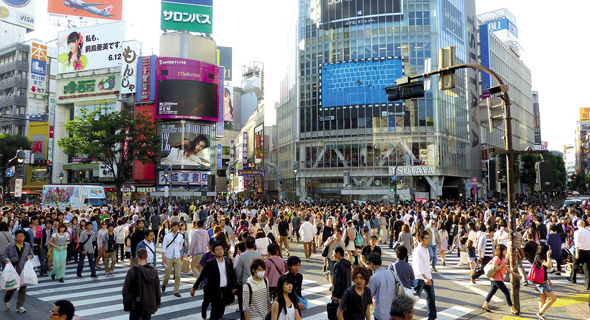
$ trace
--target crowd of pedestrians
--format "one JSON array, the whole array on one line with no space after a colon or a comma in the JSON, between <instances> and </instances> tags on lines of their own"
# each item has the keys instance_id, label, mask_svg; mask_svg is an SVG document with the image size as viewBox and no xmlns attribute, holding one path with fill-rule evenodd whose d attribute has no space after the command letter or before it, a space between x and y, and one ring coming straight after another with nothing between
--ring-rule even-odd
<instances>
[{"instance_id":1,"label":"crowd of pedestrians","mask_svg":"<svg viewBox=\"0 0 590 320\"><path fill-rule=\"evenodd\" d=\"M510 274L529 284L521 262L525 259L546 272L541 283L534 283L540 295L538 315L542 318L556 298L549 274L559 274L566 264L572 271L569 279L575 284L578 268L584 273L586 290L590 284L590 251L589 210L577 205L561 209L541 202L520 201L517 205L517 256L512 257L507 249L511 240L507 233L508 221L506 203L498 200L405 202L397 206L389 204L297 203L267 203L250 201L228 201L221 199L212 203L178 205L154 203L125 206L110 206L109 210L94 209L85 212L71 209L6 207L1 210L0 233L0 262L22 268L27 259L38 256L41 264L39 274L64 283L65 265L75 263L78 278L88 277L113 276L118 262L130 261L122 295L131 319L149 319L160 307L170 281L174 281L173 296L181 297L180 287L183 271L192 273L197 279L189 294L193 296L202 289L201 314L203 318L221 319L237 298L241 319L264 319L268 314L271 319L300 319L308 303L302 293L301 258L292 254L291 241L303 244L303 257L306 261L320 258L332 293L327 315L332 319L410 319L417 298L424 295L429 319L437 319L434 277L439 262L446 266L448 254L458 254L462 265L469 265L472 283L486 273L484 267L490 263L495 273L490 278L490 291L482 306L485 311L491 311L489 304L497 290L502 291L513 314L521 314L512 304L505 279ZM397 259L390 265L383 265L382 245L394 248ZM20 287L16 311L25 313L26 287ZM10 301L15 291L8 291L4 298L6 309L10 309ZM511 259L516 260L516 271L509 268ZM164 272L158 275L158 256Z\"/></svg>"}]
</instances>

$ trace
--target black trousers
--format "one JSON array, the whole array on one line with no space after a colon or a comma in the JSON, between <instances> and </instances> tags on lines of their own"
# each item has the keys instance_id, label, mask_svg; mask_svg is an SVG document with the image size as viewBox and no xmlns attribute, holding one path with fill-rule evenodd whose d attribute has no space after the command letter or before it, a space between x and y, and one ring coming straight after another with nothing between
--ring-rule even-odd
<instances>
[{"instance_id":1,"label":"black trousers","mask_svg":"<svg viewBox=\"0 0 590 320\"><path fill-rule=\"evenodd\" d=\"M124 244L117 244L117 251L119 251L120 249L120 260L123 261L125 256L125 249ZM117 261L118 263L119 259L117 259Z\"/></svg>"},{"instance_id":2,"label":"black trousers","mask_svg":"<svg viewBox=\"0 0 590 320\"><path fill-rule=\"evenodd\" d=\"M579 259L575 259L575 255L574 258L573 263L570 280L573 282L577 281L576 280L576 271L579 265L582 265L585 277L585 287L587 291L589 289L590 281L590 272L589 268L590 258L590 250L579 250Z\"/></svg>"},{"instance_id":3,"label":"black trousers","mask_svg":"<svg viewBox=\"0 0 590 320\"><path fill-rule=\"evenodd\" d=\"M211 313L209 319L212 320L218 320L222 319L225 311L226 299L227 295L232 295L231 290L225 287L218 290L206 290L204 296L209 295L210 299L211 307Z\"/></svg>"},{"instance_id":4,"label":"black trousers","mask_svg":"<svg viewBox=\"0 0 590 320\"><path fill-rule=\"evenodd\" d=\"M484 274L484 270L483 269L492 258L493 257L488 256L484 256L481 261L480 266L473 271L471 271L471 279L474 280Z\"/></svg>"},{"instance_id":5,"label":"black trousers","mask_svg":"<svg viewBox=\"0 0 590 320\"><path fill-rule=\"evenodd\" d=\"M245 316L243 310L243 295L242 297L243 291L243 286L239 286L239 284L237 287L236 294L238 298L238 302L240 313L240 319L243 320L245 319Z\"/></svg>"}]
</instances>

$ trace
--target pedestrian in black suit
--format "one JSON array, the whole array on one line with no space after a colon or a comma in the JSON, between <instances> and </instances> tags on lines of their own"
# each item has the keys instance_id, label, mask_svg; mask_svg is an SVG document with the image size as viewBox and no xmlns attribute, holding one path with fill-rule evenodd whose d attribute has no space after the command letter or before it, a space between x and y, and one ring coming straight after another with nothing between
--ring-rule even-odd
<instances>
[{"instance_id":1,"label":"pedestrian in black suit","mask_svg":"<svg viewBox=\"0 0 590 320\"><path fill-rule=\"evenodd\" d=\"M211 249L215 256L215 259L208 261L205 265L199 277L190 292L191 296L194 296L196 290L206 278L206 283L204 283L204 295L210 297L212 311L209 319L216 320L223 318L226 305L233 303L234 299L234 294L237 288L236 275L234 270L232 261L228 258L224 256L224 248L220 242L216 242L211 245ZM202 318L206 318L206 313Z\"/></svg>"}]
</instances>

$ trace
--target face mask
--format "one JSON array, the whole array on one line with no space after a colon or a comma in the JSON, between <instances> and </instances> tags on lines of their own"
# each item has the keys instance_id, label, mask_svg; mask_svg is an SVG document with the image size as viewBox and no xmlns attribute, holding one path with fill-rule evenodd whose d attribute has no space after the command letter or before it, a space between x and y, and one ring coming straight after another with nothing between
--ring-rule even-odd
<instances>
[{"instance_id":1,"label":"face mask","mask_svg":"<svg viewBox=\"0 0 590 320\"><path fill-rule=\"evenodd\" d=\"M260 271L256 273L257 277L261 279L264 278L265 274L265 271Z\"/></svg>"}]
</instances>

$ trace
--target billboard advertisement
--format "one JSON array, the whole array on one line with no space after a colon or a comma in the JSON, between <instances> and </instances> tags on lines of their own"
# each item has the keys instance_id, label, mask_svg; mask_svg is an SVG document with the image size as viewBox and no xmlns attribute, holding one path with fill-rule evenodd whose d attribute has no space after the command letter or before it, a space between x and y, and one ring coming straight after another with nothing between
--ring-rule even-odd
<instances>
[{"instance_id":1,"label":"billboard advertisement","mask_svg":"<svg viewBox=\"0 0 590 320\"><path fill-rule=\"evenodd\" d=\"M217 127L216 125L217 133L217 137L223 137L224 135L224 117L221 115L224 114L224 72L224 68L220 66L220 73L218 91L218 110L217 112L218 116Z\"/></svg>"},{"instance_id":2,"label":"billboard advertisement","mask_svg":"<svg viewBox=\"0 0 590 320\"><path fill-rule=\"evenodd\" d=\"M123 60L121 70L121 77L120 92L123 94L129 94L136 93L137 69L137 62L139 55L138 44L137 40L123 42L123 46L122 50Z\"/></svg>"},{"instance_id":3,"label":"billboard advertisement","mask_svg":"<svg viewBox=\"0 0 590 320\"><path fill-rule=\"evenodd\" d=\"M182 122L176 123L167 123L158 125L158 133L161 137L160 160L160 165L165 166L171 165L183 169L198 169L209 170L213 168L215 157L215 145L210 145L215 142L216 134L213 125L204 125Z\"/></svg>"},{"instance_id":4,"label":"billboard advertisement","mask_svg":"<svg viewBox=\"0 0 590 320\"><path fill-rule=\"evenodd\" d=\"M490 60L490 38L488 25L484 24L479 27L480 37L480 55L481 65L485 67L490 68L491 61ZM492 81L491 76L485 72L481 72L482 94L483 99L490 97L489 88L491 87Z\"/></svg>"},{"instance_id":5,"label":"billboard advertisement","mask_svg":"<svg viewBox=\"0 0 590 320\"><path fill-rule=\"evenodd\" d=\"M57 82L57 94L60 101L65 102L68 100L73 100L81 98L98 97L98 98L117 94L119 93L119 73L115 74L73 78L61 80Z\"/></svg>"},{"instance_id":6,"label":"billboard advertisement","mask_svg":"<svg viewBox=\"0 0 590 320\"><path fill-rule=\"evenodd\" d=\"M353 61L340 63L328 64L321 66L320 71L321 98L320 105L323 108L327 108L339 106L356 106L369 104L388 103L384 88L391 85L399 78L403 77L404 64L400 57L388 58L390 59L381 58L369 59L362 61ZM376 73L380 76L375 77Z\"/></svg>"},{"instance_id":7,"label":"billboard advertisement","mask_svg":"<svg viewBox=\"0 0 590 320\"><path fill-rule=\"evenodd\" d=\"M125 21L60 31L58 35L58 74L71 72L92 70L120 66L123 60L122 43L125 39Z\"/></svg>"},{"instance_id":8,"label":"billboard advertisement","mask_svg":"<svg viewBox=\"0 0 590 320\"><path fill-rule=\"evenodd\" d=\"M232 54L232 47L226 47L218 46L217 49L217 65L225 68L224 73L224 77L226 81L232 81L232 63L233 59Z\"/></svg>"},{"instance_id":9,"label":"billboard advertisement","mask_svg":"<svg viewBox=\"0 0 590 320\"><path fill-rule=\"evenodd\" d=\"M155 90L156 84L155 80L156 76L156 56L155 55L151 56L147 56L138 58L137 66L138 74L136 78L137 81L136 86L139 92L136 96L136 102L142 102L155 101Z\"/></svg>"},{"instance_id":10,"label":"billboard advertisement","mask_svg":"<svg viewBox=\"0 0 590 320\"><path fill-rule=\"evenodd\" d=\"M223 96L224 106L223 110L224 127L229 130L233 130L234 112L234 101L233 99L234 87L224 86L224 94Z\"/></svg>"},{"instance_id":11,"label":"billboard advertisement","mask_svg":"<svg viewBox=\"0 0 590 320\"><path fill-rule=\"evenodd\" d=\"M45 99L46 90L47 86L46 81L47 59L47 46L34 42L32 42L31 47L31 57L29 81L29 93L31 98L41 99Z\"/></svg>"},{"instance_id":12,"label":"billboard advertisement","mask_svg":"<svg viewBox=\"0 0 590 320\"><path fill-rule=\"evenodd\" d=\"M325 30L335 28L367 24L390 21L400 21L403 17L403 0L356 0L352 1L340 0L321 0L321 16L320 27Z\"/></svg>"},{"instance_id":13,"label":"billboard advertisement","mask_svg":"<svg viewBox=\"0 0 590 320\"><path fill-rule=\"evenodd\" d=\"M208 34L212 34L213 4L213 0L165 0L161 2L161 30L188 31Z\"/></svg>"},{"instance_id":14,"label":"billboard advertisement","mask_svg":"<svg viewBox=\"0 0 590 320\"><path fill-rule=\"evenodd\" d=\"M49 186L47 185L43 187L43 196L42 201L43 205L48 205L52 207L58 207L62 210L69 206L77 206L80 202L80 186Z\"/></svg>"},{"instance_id":15,"label":"billboard advertisement","mask_svg":"<svg viewBox=\"0 0 590 320\"><path fill-rule=\"evenodd\" d=\"M38 0L0 0L0 21L27 28L27 31L31 31L35 30L36 8L36 4Z\"/></svg>"},{"instance_id":16,"label":"billboard advertisement","mask_svg":"<svg viewBox=\"0 0 590 320\"><path fill-rule=\"evenodd\" d=\"M72 19L75 17L79 17L75 20L83 20L92 21L96 19L102 19L114 21L117 20L122 20L123 4L123 0L48 0L48 12L51 17Z\"/></svg>"},{"instance_id":17,"label":"billboard advertisement","mask_svg":"<svg viewBox=\"0 0 590 320\"><path fill-rule=\"evenodd\" d=\"M205 62L178 58L157 58L156 69L156 77L157 85L156 92L157 110L156 117L167 119L186 119L212 121L216 122L218 120L219 78L219 67Z\"/></svg>"},{"instance_id":18,"label":"billboard advertisement","mask_svg":"<svg viewBox=\"0 0 590 320\"><path fill-rule=\"evenodd\" d=\"M582 121L586 121L590 120L590 108L580 108L579 111L580 115L580 119L578 119Z\"/></svg>"},{"instance_id":19,"label":"billboard advertisement","mask_svg":"<svg viewBox=\"0 0 590 320\"><path fill-rule=\"evenodd\" d=\"M463 31L464 33L463 22L464 22L463 11L455 6L451 1L447 0L443 0L440 8L442 17L441 19L442 29L456 38L454 39L463 44Z\"/></svg>"}]
</instances>

